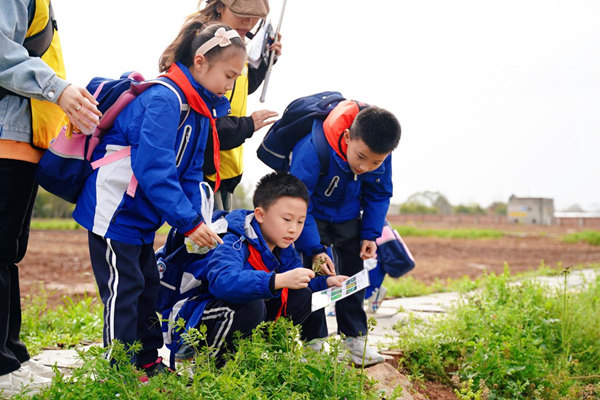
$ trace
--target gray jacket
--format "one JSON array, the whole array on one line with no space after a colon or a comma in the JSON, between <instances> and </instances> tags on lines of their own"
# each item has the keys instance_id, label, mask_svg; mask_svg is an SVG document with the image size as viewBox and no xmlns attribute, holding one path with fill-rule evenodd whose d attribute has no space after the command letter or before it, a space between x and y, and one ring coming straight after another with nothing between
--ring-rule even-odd
<instances>
[{"instance_id":1,"label":"gray jacket","mask_svg":"<svg viewBox=\"0 0 600 400\"><path fill-rule=\"evenodd\" d=\"M28 28L29 14L29 5L36 0L2 0L2 12L0 12L0 86L27 98L32 98L56 102L69 83L56 76L55 72L43 61L37 57L30 57L23 45ZM7 95L0 102L0 139L24 142L31 142L31 119L29 101L25 98L13 95Z\"/></svg>"}]
</instances>

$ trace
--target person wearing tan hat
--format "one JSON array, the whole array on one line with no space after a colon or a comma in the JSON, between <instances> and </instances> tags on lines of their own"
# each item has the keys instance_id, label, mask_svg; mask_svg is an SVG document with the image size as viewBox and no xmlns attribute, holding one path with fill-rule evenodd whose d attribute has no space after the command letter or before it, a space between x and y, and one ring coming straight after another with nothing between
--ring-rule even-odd
<instances>
[{"instance_id":1,"label":"person wearing tan hat","mask_svg":"<svg viewBox=\"0 0 600 400\"><path fill-rule=\"evenodd\" d=\"M278 116L276 112L268 110L258 110L246 117L247 96L257 90L263 81L268 67L267 63L263 62L258 68L247 67L242 75L238 77L233 89L226 94L231 104L231 112L229 116L217 119L217 126L221 147L221 166L220 170L221 186L215 197L216 206L221 209L231 210L234 190L241 180L243 169L243 142L252 136L254 132L274 122L272 118ZM198 3L199 13L205 23L218 22L227 24L237 31L242 38L247 37L250 31L258 24L259 20L264 20L269 12L269 5L268 0L209 0ZM209 163L205 163L205 180L214 187L215 171L214 166ZM276 52L277 57L281 54L281 43L279 39L271 46L271 50ZM204 2L204 7L200 8Z\"/></svg>"}]
</instances>

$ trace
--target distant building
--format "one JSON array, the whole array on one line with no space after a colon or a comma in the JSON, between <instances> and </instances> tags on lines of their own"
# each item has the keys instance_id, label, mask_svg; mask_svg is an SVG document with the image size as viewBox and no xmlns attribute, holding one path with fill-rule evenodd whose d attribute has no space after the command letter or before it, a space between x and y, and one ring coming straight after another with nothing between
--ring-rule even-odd
<instances>
[{"instance_id":1,"label":"distant building","mask_svg":"<svg viewBox=\"0 0 600 400\"><path fill-rule=\"evenodd\" d=\"M509 199L507 210L507 218L510 223L516 223L550 225L554 225L554 203L553 199L545 198L520 198L513 195Z\"/></svg>"}]
</instances>

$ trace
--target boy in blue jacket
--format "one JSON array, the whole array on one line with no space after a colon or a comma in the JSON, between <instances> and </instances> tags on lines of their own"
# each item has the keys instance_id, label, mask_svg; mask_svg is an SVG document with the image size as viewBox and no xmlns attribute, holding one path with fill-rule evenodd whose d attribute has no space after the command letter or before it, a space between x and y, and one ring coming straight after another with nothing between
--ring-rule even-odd
<instances>
[{"instance_id":1,"label":"boy in blue jacket","mask_svg":"<svg viewBox=\"0 0 600 400\"><path fill-rule=\"evenodd\" d=\"M338 273L351 276L363 269L363 260L375 257L376 251L375 240L380 236L392 194L392 170L391 153L398 145L401 133L400 124L394 115L383 109L348 100L339 103L322 123L315 122L312 128L323 132L315 132L324 135L330 147L328 172L323 173L312 135L307 135L294 146L289 172L304 182L310 193L310 203L304 230L295 247L309 260L315 262L320 257L328 266L334 266L323 246L333 246L336 257ZM345 336L344 343L355 365L363 364L364 336L367 332L366 315L363 308L364 290L335 303L338 332ZM303 324L304 339L312 342L316 349L322 346L321 338L327 337L328 333L324 311L320 310L312 314ZM365 365L373 364L384 361L374 348L367 347Z\"/></svg>"},{"instance_id":2,"label":"boy in blue jacket","mask_svg":"<svg viewBox=\"0 0 600 400\"><path fill-rule=\"evenodd\" d=\"M311 313L312 290L322 290L330 286L341 286L346 276L315 277L314 272L303 267L302 261L292 245L301 234L306 218L309 196L304 184L295 177L286 173L272 173L260 179L253 197L254 210L234 210L226 216L228 231L223 237L223 244L216 247L205 267L195 273L202 281L206 281L210 297L201 301L199 296L183 301L171 311L168 319L173 321L180 317L186 320L186 327L196 327L203 323L207 328L207 343L213 350L213 355L218 357L231 350L235 331L239 331L244 336L249 335L256 326L265 320L274 320L282 316L288 317L296 324L302 323ZM193 350L184 344L173 358L179 360L193 357ZM166 338L176 334L172 327L165 334ZM172 352L178 348L179 344L171 345Z\"/></svg>"}]
</instances>

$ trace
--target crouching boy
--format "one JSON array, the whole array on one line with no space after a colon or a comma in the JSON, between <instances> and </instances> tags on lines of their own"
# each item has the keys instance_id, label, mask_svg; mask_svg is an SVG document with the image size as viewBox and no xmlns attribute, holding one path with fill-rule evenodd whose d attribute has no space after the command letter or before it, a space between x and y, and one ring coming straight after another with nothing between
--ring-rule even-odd
<instances>
[{"instance_id":1,"label":"crouching boy","mask_svg":"<svg viewBox=\"0 0 600 400\"><path fill-rule=\"evenodd\" d=\"M290 318L294 324L300 324L311 314L311 289L320 290L332 285L340 286L345 276L315 277L313 271L303 267L302 262L292 245L301 233L306 219L309 196L305 185L294 176L284 173L272 173L263 177L258 184L253 197L254 210L235 210L227 215L228 231L223 237L223 243L214 250L206 267L206 280L211 298L195 305L195 314L199 313L199 307L203 307L199 324L207 326L207 344L214 350L213 355L219 357L225 352L232 350L232 342L236 331L246 337L261 322L284 316ZM188 358L193 355L188 346L182 346L175 356L175 360Z\"/></svg>"},{"instance_id":2,"label":"crouching boy","mask_svg":"<svg viewBox=\"0 0 600 400\"><path fill-rule=\"evenodd\" d=\"M392 193L392 170L391 153L398 145L401 133L399 122L393 114L380 108L346 100L339 103L322 122L315 121L312 128L317 131L305 136L294 148L289 172L304 182L311 194L309 210L304 230L296 246L310 262L319 257L329 265L333 265L332 261L325 252L324 246L333 246L338 274L351 276L363 269L363 260L375 257L376 251L375 241L381 234ZM366 314L363 308L364 289L336 303L336 315L339 333L345 335L345 344L353 362L358 365L363 364L364 336L367 332ZM321 346L320 340L328 335L324 310L318 310L303 325L304 340L311 341L316 349ZM313 137L324 135L328 145L328 167L322 166ZM374 348L367 347L365 358L366 365L385 361Z\"/></svg>"}]
</instances>

